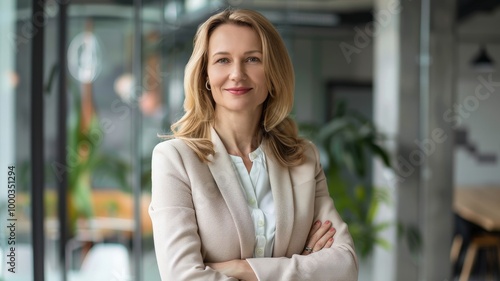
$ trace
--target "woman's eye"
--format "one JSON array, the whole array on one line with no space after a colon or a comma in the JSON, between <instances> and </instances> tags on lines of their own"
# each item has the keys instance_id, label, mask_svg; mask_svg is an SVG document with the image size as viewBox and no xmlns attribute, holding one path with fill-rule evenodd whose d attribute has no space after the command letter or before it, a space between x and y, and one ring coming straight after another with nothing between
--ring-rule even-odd
<instances>
[{"instance_id":1,"label":"woman's eye","mask_svg":"<svg viewBox=\"0 0 500 281\"><path fill-rule=\"evenodd\" d=\"M226 58L221 58L217 60L216 63L227 63L230 61Z\"/></svg>"},{"instance_id":2,"label":"woman's eye","mask_svg":"<svg viewBox=\"0 0 500 281\"><path fill-rule=\"evenodd\" d=\"M246 59L248 60L246 61L251 62L260 62L260 59L256 57L250 57Z\"/></svg>"}]
</instances>

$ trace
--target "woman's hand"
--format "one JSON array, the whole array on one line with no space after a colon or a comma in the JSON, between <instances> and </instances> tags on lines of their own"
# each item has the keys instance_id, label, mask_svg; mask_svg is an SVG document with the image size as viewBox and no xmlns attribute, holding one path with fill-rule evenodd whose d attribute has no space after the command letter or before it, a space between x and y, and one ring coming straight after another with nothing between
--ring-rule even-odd
<instances>
[{"instance_id":1,"label":"woman's hand","mask_svg":"<svg viewBox=\"0 0 500 281\"><path fill-rule=\"evenodd\" d=\"M229 277L233 277L240 280L247 281L256 281L258 280L253 270L249 264L246 260L239 260L231 260L226 262L212 263L206 263L205 265Z\"/></svg>"},{"instance_id":2,"label":"woman's hand","mask_svg":"<svg viewBox=\"0 0 500 281\"><path fill-rule=\"evenodd\" d=\"M334 239L333 237L336 231L332 226L330 221L326 220L323 224L321 221L316 221L313 225L311 229L304 249L301 255L307 255L325 248L329 248L332 246Z\"/></svg>"}]
</instances>

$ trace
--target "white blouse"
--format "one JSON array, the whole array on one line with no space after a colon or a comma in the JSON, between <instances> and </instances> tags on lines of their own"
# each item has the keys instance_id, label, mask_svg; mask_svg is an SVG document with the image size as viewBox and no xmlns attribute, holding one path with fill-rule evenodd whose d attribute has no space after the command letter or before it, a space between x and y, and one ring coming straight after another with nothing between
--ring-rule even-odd
<instances>
[{"instance_id":1,"label":"white blouse","mask_svg":"<svg viewBox=\"0 0 500 281\"><path fill-rule=\"evenodd\" d=\"M253 164L249 174L241 157L230 155L235 169L239 177L240 184L246 199L251 216L253 220L256 238L256 242L254 248L254 258L265 257L272 257L273 251L274 241L276 226L274 202L267 169L265 155L261 147L259 147L248 155Z\"/></svg>"}]
</instances>

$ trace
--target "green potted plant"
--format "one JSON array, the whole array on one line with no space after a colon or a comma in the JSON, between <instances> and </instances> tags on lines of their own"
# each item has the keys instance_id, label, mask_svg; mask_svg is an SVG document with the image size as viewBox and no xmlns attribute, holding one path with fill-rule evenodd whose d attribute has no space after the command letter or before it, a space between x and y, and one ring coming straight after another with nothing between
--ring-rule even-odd
<instances>
[{"instance_id":1,"label":"green potted plant","mask_svg":"<svg viewBox=\"0 0 500 281\"><path fill-rule=\"evenodd\" d=\"M377 131L375 124L357 112L348 109L345 101L341 101L336 104L333 118L325 124L321 126L309 124L300 124L301 131L317 145L325 161L324 166L330 194L334 200L337 210L348 225L358 253L362 259L368 256L373 252L376 244L389 249L390 243L379 235L381 231L390 226L390 222L377 222L375 218L380 205L390 203L389 194L381 189L374 187L368 172L373 158L379 158L385 166L391 167L389 155L381 144L384 139L383 135Z\"/></svg>"}]
</instances>

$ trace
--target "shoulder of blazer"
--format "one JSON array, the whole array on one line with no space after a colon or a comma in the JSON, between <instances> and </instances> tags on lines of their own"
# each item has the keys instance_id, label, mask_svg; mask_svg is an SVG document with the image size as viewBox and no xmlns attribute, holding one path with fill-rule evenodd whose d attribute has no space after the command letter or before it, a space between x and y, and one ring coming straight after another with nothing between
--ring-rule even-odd
<instances>
[{"instance_id":1,"label":"shoulder of blazer","mask_svg":"<svg viewBox=\"0 0 500 281\"><path fill-rule=\"evenodd\" d=\"M206 165L200 160L192 149L180 139L172 139L164 141L157 144L153 150L152 155L152 170L160 169L156 171L161 171L161 169L168 169L172 173L177 173L177 175L181 175L185 182L189 182L189 175L198 173L202 167Z\"/></svg>"},{"instance_id":2,"label":"shoulder of blazer","mask_svg":"<svg viewBox=\"0 0 500 281\"><path fill-rule=\"evenodd\" d=\"M306 140L305 143L304 155L305 159L304 163L309 163L310 161L315 162L319 161L319 153L317 148L314 143L308 140Z\"/></svg>"},{"instance_id":3,"label":"shoulder of blazer","mask_svg":"<svg viewBox=\"0 0 500 281\"><path fill-rule=\"evenodd\" d=\"M195 154L188 145L184 143L185 142L179 139L169 139L171 140L166 140L159 143L155 146L153 150L153 154L158 152L167 155L171 155L169 154L175 153L179 154L182 158L182 156L190 155L188 156L195 155Z\"/></svg>"},{"instance_id":4,"label":"shoulder of blazer","mask_svg":"<svg viewBox=\"0 0 500 281\"><path fill-rule=\"evenodd\" d=\"M184 169L192 167L197 166L202 163L194 151L183 141L179 139L172 139L164 141L157 144L153 150L152 155L153 161L155 158L162 159L178 167L184 167Z\"/></svg>"},{"instance_id":5,"label":"shoulder of blazer","mask_svg":"<svg viewBox=\"0 0 500 281\"><path fill-rule=\"evenodd\" d=\"M299 165L290 167L289 170L293 185L299 185L304 182L312 180L317 174L321 168L321 164L318 150L315 145L311 142L306 140L304 146L303 162Z\"/></svg>"}]
</instances>

